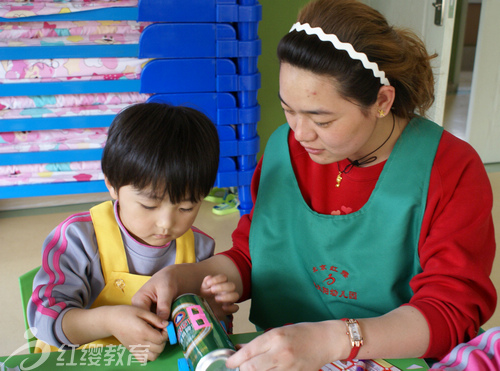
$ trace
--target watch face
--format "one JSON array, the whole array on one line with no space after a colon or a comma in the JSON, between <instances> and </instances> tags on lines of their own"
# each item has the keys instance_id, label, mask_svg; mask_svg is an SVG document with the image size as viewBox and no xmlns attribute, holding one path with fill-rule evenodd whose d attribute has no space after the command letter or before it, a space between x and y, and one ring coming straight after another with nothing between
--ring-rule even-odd
<instances>
[{"instance_id":1,"label":"watch face","mask_svg":"<svg viewBox=\"0 0 500 371\"><path fill-rule=\"evenodd\" d=\"M349 332L351 337L354 341L358 341L362 340L362 338L360 334L358 325L354 323L350 323L349 326Z\"/></svg>"}]
</instances>

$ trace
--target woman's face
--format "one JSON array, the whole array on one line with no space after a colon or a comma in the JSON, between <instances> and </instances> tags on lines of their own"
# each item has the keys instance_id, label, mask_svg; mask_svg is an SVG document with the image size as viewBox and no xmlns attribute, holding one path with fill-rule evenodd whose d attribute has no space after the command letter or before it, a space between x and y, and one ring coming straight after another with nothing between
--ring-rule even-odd
<instances>
[{"instance_id":1,"label":"woman's face","mask_svg":"<svg viewBox=\"0 0 500 371\"><path fill-rule=\"evenodd\" d=\"M360 106L344 99L338 94L332 78L316 74L306 70L298 68L286 63L282 63L280 68L279 91L282 107L289 125L294 133L295 138L305 149L313 161L320 164L328 164L348 158L355 161L373 150L374 143L378 140L374 134L377 122L376 109L371 107L363 112Z\"/></svg>"}]
</instances>

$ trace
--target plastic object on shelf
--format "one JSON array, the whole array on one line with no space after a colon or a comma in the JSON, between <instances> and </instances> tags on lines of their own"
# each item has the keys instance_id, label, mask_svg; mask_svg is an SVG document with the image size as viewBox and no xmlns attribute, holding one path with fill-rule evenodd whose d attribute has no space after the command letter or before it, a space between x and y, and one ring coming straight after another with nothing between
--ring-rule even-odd
<instances>
[{"instance_id":1,"label":"plastic object on shelf","mask_svg":"<svg viewBox=\"0 0 500 371\"><path fill-rule=\"evenodd\" d=\"M257 57L261 54L261 40L257 39L244 41L238 39L236 28L229 24L205 23L153 23L145 28L141 34L139 45L139 58L218 58ZM256 71L242 71L242 73L255 73Z\"/></svg>"},{"instance_id":2,"label":"plastic object on shelf","mask_svg":"<svg viewBox=\"0 0 500 371\"><path fill-rule=\"evenodd\" d=\"M186 93L154 94L148 100L148 102L167 103L175 105L182 105L197 109L204 113L217 125L236 125L239 139L245 139L254 138L257 134L257 123L260 119L260 105L248 107L238 107L236 97L231 93L204 92L206 93Z\"/></svg>"},{"instance_id":3,"label":"plastic object on shelf","mask_svg":"<svg viewBox=\"0 0 500 371\"><path fill-rule=\"evenodd\" d=\"M200 92L249 92L252 96L252 101L249 100L246 106L255 106L257 103L257 91L260 87L260 73L245 75L238 74L236 66L234 62L228 59L216 59L208 58L206 59L155 59L146 64L141 75L141 93L177 93Z\"/></svg>"},{"instance_id":4,"label":"plastic object on shelf","mask_svg":"<svg viewBox=\"0 0 500 371\"><path fill-rule=\"evenodd\" d=\"M224 157L220 159L218 172L215 184L215 186L221 188L237 186L238 190L238 196L240 203L239 207L240 215L246 214L250 212L253 205L251 197L250 186L252 178L255 168L246 170L237 170L235 159L228 157Z\"/></svg>"},{"instance_id":5,"label":"plastic object on shelf","mask_svg":"<svg viewBox=\"0 0 500 371\"><path fill-rule=\"evenodd\" d=\"M256 0L248 1L226 0L185 0L181 1L175 0L140 0L138 6L138 20L142 21L161 22L220 22L227 23L234 22L257 23L262 19L262 7Z\"/></svg>"},{"instance_id":6,"label":"plastic object on shelf","mask_svg":"<svg viewBox=\"0 0 500 371\"><path fill-rule=\"evenodd\" d=\"M260 149L260 138L257 136L247 140L237 140L235 131L232 127L226 126L217 127L220 143L220 157L236 157L238 165L238 169L243 170L254 169L257 163L256 156Z\"/></svg>"}]
</instances>

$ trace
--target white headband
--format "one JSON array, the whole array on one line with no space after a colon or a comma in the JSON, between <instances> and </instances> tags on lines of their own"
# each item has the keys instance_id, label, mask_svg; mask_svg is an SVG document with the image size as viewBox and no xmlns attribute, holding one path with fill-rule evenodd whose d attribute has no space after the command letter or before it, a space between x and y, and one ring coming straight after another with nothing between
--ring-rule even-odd
<instances>
[{"instance_id":1,"label":"white headband","mask_svg":"<svg viewBox=\"0 0 500 371\"><path fill-rule=\"evenodd\" d=\"M308 23L304 24L297 22L292 27L289 32L294 30L299 31L305 31L309 35L315 34L321 41L327 41L332 43L334 47L338 50L343 50L348 52L349 56L353 59L361 61L365 69L369 69L373 71L374 76L380 79L381 84L385 85L390 86L390 82L385 76L385 72L379 70L378 65L374 62L370 62L367 57L365 53L356 52L353 47L350 43L345 43L340 41L336 35L332 34L325 34L323 30L319 27L312 28Z\"/></svg>"}]
</instances>

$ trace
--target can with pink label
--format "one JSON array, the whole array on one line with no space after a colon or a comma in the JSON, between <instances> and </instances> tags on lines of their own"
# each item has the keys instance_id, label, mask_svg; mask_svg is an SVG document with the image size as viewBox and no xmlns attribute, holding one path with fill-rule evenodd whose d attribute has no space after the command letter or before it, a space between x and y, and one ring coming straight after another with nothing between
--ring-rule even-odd
<instances>
[{"instance_id":1,"label":"can with pink label","mask_svg":"<svg viewBox=\"0 0 500 371\"><path fill-rule=\"evenodd\" d=\"M214 371L217 370L224 371L234 370L226 368L225 363L227 359L236 352L235 347L221 324L206 301L206 300L194 294L185 294L178 297L174 302L172 306L172 320L176 329L177 337L178 341L182 347L185 358L189 364L189 368L194 371Z\"/></svg>"}]
</instances>

